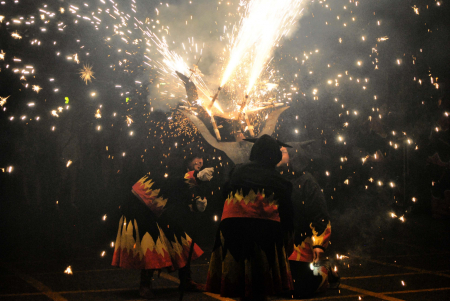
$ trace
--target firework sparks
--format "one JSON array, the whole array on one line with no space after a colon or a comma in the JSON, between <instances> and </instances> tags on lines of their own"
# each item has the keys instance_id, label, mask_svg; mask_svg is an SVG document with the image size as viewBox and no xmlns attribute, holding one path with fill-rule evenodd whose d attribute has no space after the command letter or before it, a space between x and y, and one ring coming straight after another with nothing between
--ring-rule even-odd
<instances>
[{"instance_id":1,"label":"firework sparks","mask_svg":"<svg viewBox=\"0 0 450 301\"><path fill-rule=\"evenodd\" d=\"M4 50L0 50L0 60L4 60L5 59L5 55L6 53L2 51Z\"/></svg>"},{"instance_id":2,"label":"firework sparks","mask_svg":"<svg viewBox=\"0 0 450 301\"><path fill-rule=\"evenodd\" d=\"M33 85L32 88L32 90L36 92L36 93L40 93L39 92L42 88L38 85Z\"/></svg>"},{"instance_id":3,"label":"firework sparks","mask_svg":"<svg viewBox=\"0 0 450 301\"><path fill-rule=\"evenodd\" d=\"M224 86L228 81L234 71L242 61L248 52L253 50L254 54L252 58L251 70L247 79L248 83L246 89L248 95L271 55L272 50L281 37L287 35L292 28L292 26L298 19L302 10L302 0L287 0L279 1L275 6L268 0L260 0L258 1L252 1L247 5L245 16L241 22L241 27L232 47L229 62L225 70L220 86Z\"/></svg>"},{"instance_id":4,"label":"firework sparks","mask_svg":"<svg viewBox=\"0 0 450 301\"><path fill-rule=\"evenodd\" d=\"M22 39L22 36L16 31L17 32L14 32L10 35L15 39Z\"/></svg>"},{"instance_id":5,"label":"firework sparks","mask_svg":"<svg viewBox=\"0 0 450 301\"><path fill-rule=\"evenodd\" d=\"M134 124L134 122L131 117L132 116L127 115L129 116L126 116L126 122L129 127L133 122Z\"/></svg>"},{"instance_id":6,"label":"firework sparks","mask_svg":"<svg viewBox=\"0 0 450 301\"><path fill-rule=\"evenodd\" d=\"M84 82L85 80L86 86L88 81L91 82L92 82L92 78L95 79L94 75L93 77L94 72L92 70L92 66L88 65L84 65L82 69L79 70L80 77Z\"/></svg>"},{"instance_id":7,"label":"firework sparks","mask_svg":"<svg viewBox=\"0 0 450 301\"><path fill-rule=\"evenodd\" d=\"M7 99L11 96L6 96L8 97L0 97L0 106L3 107L6 103Z\"/></svg>"},{"instance_id":8,"label":"firework sparks","mask_svg":"<svg viewBox=\"0 0 450 301\"><path fill-rule=\"evenodd\" d=\"M65 273L69 275L72 275L73 273L71 267L72 266L68 266L64 272Z\"/></svg>"}]
</instances>

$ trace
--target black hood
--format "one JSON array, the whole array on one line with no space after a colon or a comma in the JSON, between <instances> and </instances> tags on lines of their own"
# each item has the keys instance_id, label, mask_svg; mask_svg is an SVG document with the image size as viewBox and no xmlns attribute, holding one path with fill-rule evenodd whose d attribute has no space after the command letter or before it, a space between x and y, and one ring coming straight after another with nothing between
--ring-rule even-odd
<instances>
[{"instance_id":1,"label":"black hood","mask_svg":"<svg viewBox=\"0 0 450 301\"><path fill-rule=\"evenodd\" d=\"M277 166L275 165L282 160L282 154L280 150L280 146L277 141L277 140L268 135L264 135L256 140L251 150L250 161L257 161L263 164L273 166Z\"/></svg>"}]
</instances>

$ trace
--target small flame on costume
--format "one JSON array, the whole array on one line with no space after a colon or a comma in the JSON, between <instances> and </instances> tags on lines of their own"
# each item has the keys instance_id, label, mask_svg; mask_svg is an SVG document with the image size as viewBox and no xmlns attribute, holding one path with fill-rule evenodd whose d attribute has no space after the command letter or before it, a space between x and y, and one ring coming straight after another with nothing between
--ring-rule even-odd
<instances>
[{"instance_id":1,"label":"small flame on costume","mask_svg":"<svg viewBox=\"0 0 450 301\"><path fill-rule=\"evenodd\" d=\"M73 273L71 267L72 266L68 266L64 272L65 273L69 275L72 275Z\"/></svg>"}]
</instances>

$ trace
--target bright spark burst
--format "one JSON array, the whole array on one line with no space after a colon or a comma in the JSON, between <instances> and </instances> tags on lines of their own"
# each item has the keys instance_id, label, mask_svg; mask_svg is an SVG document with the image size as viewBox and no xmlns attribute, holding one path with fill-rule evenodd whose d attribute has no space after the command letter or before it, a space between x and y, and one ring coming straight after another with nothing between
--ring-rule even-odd
<instances>
[{"instance_id":1,"label":"bright spark burst","mask_svg":"<svg viewBox=\"0 0 450 301\"><path fill-rule=\"evenodd\" d=\"M15 39L22 39L22 36L16 31L12 33L11 36Z\"/></svg>"},{"instance_id":2,"label":"bright spark burst","mask_svg":"<svg viewBox=\"0 0 450 301\"><path fill-rule=\"evenodd\" d=\"M0 23L3 23L3 21L5 17L6 16L0 15Z\"/></svg>"},{"instance_id":3,"label":"bright spark burst","mask_svg":"<svg viewBox=\"0 0 450 301\"><path fill-rule=\"evenodd\" d=\"M36 93L40 93L39 92L42 88L38 85L33 85L32 88L32 90L36 92Z\"/></svg>"},{"instance_id":4,"label":"bright spark burst","mask_svg":"<svg viewBox=\"0 0 450 301\"><path fill-rule=\"evenodd\" d=\"M88 81L91 82L92 82L92 78L95 79L94 75L93 77L94 72L92 70L92 66L88 65L84 65L82 69L79 70L80 77L84 82L85 80L86 86Z\"/></svg>"},{"instance_id":5,"label":"bright spark burst","mask_svg":"<svg viewBox=\"0 0 450 301\"><path fill-rule=\"evenodd\" d=\"M71 267L72 266L68 266L64 272L65 273L69 275L72 275L73 273Z\"/></svg>"},{"instance_id":6,"label":"bright spark burst","mask_svg":"<svg viewBox=\"0 0 450 301\"><path fill-rule=\"evenodd\" d=\"M230 54L230 58L221 82L221 87L227 83L234 71L243 60L246 55L253 51L251 68L247 82L246 92L249 93L271 56L273 49L282 37L287 35L300 16L303 9L301 5L304 0L282 0L277 2L277 5L273 5L273 2L269 0L259 0L249 2L246 7L245 16L242 20L239 32L237 36L234 40Z\"/></svg>"},{"instance_id":7,"label":"bright spark burst","mask_svg":"<svg viewBox=\"0 0 450 301\"><path fill-rule=\"evenodd\" d=\"M2 51L4 50L0 50L0 60L4 60L5 59L5 55L6 53Z\"/></svg>"},{"instance_id":8,"label":"bright spark burst","mask_svg":"<svg viewBox=\"0 0 450 301\"><path fill-rule=\"evenodd\" d=\"M6 96L8 97L0 97L0 106L3 107L6 103L7 99L11 96Z\"/></svg>"}]
</instances>

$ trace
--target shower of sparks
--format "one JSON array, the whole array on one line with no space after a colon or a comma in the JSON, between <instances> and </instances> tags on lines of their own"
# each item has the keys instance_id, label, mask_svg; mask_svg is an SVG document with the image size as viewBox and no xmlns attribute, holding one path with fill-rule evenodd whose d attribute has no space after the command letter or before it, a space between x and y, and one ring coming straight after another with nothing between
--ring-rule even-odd
<instances>
[{"instance_id":1,"label":"shower of sparks","mask_svg":"<svg viewBox=\"0 0 450 301\"><path fill-rule=\"evenodd\" d=\"M6 103L7 99L11 96L6 96L8 97L0 97L0 106L3 107Z\"/></svg>"},{"instance_id":2,"label":"shower of sparks","mask_svg":"<svg viewBox=\"0 0 450 301\"><path fill-rule=\"evenodd\" d=\"M82 69L79 70L80 77L84 82L85 80L86 86L88 81L91 82L92 82L92 78L95 79L94 75L93 77L94 72L92 70L92 66L88 65L84 65Z\"/></svg>"},{"instance_id":3,"label":"shower of sparks","mask_svg":"<svg viewBox=\"0 0 450 301\"><path fill-rule=\"evenodd\" d=\"M337 16L341 26L333 28L340 31L330 39L338 46L351 42L353 36L358 43L369 45L367 56L352 56L350 52L342 57L344 63L346 56L352 61L345 69L331 60L316 63L314 56L319 53L324 59L331 49L337 56L340 52L337 48L321 49L310 48L314 43L305 43L301 36L305 34L301 29L293 40L297 40L299 49L278 48L283 57L282 65L272 53L281 43L283 38L293 32L303 11L303 6L315 1L293 0L280 0L275 4L269 0L237 0L217 7L217 15L213 15L215 10L204 10L208 15L200 25L209 29L208 20L216 20L219 34L215 37L215 28L211 22L210 36L221 44L203 43L197 37L191 36L180 39L187 32L198 33L197 28L187 27L188 20L182 34L175 31L180 24L184 25L184 20L175 19L173 23L163 25L164 20L173 20L173 9L161 4L154 19L150 16L140 21L136 1L99 0L99 6L85 3L79 7L65 3L55 13L46 5L33 16L28 17L14 16L0 16L0 23L6 23L8 39L19 39L15 43L22 43L21 47L37 47L45 44L49 41L55 48L56 59L64 58L64 64L72 64L74 70L79 69L77 65L87 57L97 58L100 53L92 44L106 44L116 55L107 56L109 67L115 72L126 72L134 86L125 81L118 74L115 89L117 99L122 100L126 111L119 108L86 107L90 110L89 117L102 118L100 108L106 115L92 128L100 135L107 133L106 129L123 128L127 123L129 136L137 137L142 133L134 128L134 117L137 123L144 122L142 116L146 116L145 123L150 124L152 128L146 138L159 140L166 145L173 145L173 138L180 137L174 148L181 148L186 145L184 137L188 136L191 142L198 141L198 131L183 114L172 112L168 114L167 120L158 122L150 117L151 112L161 109L161 105L167 105L173 110L175 102L183 102L184 108L192 109L192 113L201 117L203 112L197 106L203 106L212 122L214 116L237 120L252 113L250 124L240 119L242 133L268 118L269 114L261 111L268 108L274 108L282 102L321 101L333 100L332 104L337 104L337 113L342 119L342 126L327 136L329 141L337 136L337 142L344 144L353 140L350 135L357 122L348 119L357 116L369 121L386 120L375 103L372 115L367 116L362 108L346 100L342 92L331 89L348 85L356 85L347 89L374 91L376 86L371 86L372 81L376 82L376 75L372 78L366 66L373 64L372 70L382 70L384 55L379 56L384 50L378 46L392 47L388 35L390 31L383 26L390 23L376 20L377 36L369 36L366 31L360 32L357 26L349 26L365 18ZM64 117L64 109L68 110L69 106L55 108L65 99L68 105L71 92L64 88L65 83L54 75L50 78L45 76L46 83L38 82L40 74L33 67L32 56L27 57L21 53L12 53L12 48L7 48L8 56L0 49L0 70L15 74L24 88L32 90L38 93L41 89L38 83L49 91L64 93L55 105L50 104L46 112L51 112L51 117ZM88 35L95 41L87 41L82 29L75 39L78 46L73 48L67 35L60 41L54 33L75 30L71 27L74 19L74 25L84 21L93 30L99 30L100 36ZM20 120L27 124L40 120L40 116L29 116L38 110L32 110L28 113L11 110L11 115L3 115L14 125ZM177 76L176 71L184 75L198 88L198 98L190 103L185 98L185 88L182 80ZM391 62L401 71L408 64L420 64L417 54L412 55L412 59L392 57ZM351 188L359 181L351 181L348 175L340 178L331 166L327 166L326 176L334 175L329 180L343 182ZM369 178L369 182L378 189L394 188L398 184L390 183L386 177L376 180ZM80 78L87 84L95 78L91 66L85 65L79 70ZM130 156L134 155L131 149L122 149L115 153L107 148L109 158ZM362 164L389 157L380 153L372 155L362 154ZM413 74L415 83L423 90L429 82L424 74ZM208 107L219 83L223 91L213 108ZM405 215L398 211L388 213L391 218L406 223ZM404 10L414 17L419 14L419 8L407 5ZM139 95L148 96L150 105L139 108ZM4 107L9 96L0 98L0 104L3 112L10 111L9 107ZM99 102L103 101L101 93L85 91ZM429 73L434 90L439 88L438 78ZM348 164L347 157L342 152L335 159L344 164ZM301 135L303 131L298 123L291 128L293 133ZM365 72L366 78L358 78L353 71ZM407 144L412 144L411 149L418 149L417 143L409 139ZM49 124L46 129L58 134L56 127ZM115 110L113 121L109 124L110 109ZM390 143L393 149L402 149L402 144ZM360 105L367 104L372 94L364 98ZM303 85L301 81L306 78L311 81L311 85ZM20 26L36 27L34 33ZM63 123L57 127L61 134L65 132ZM200 11L193 17L199 19L205 17ZM331 9L325 4L321 6L328 14ZM207 65L213 55L216 65ZM322 62L327 67L325 72L319 69ZM29 108L41 102L27 102ZM357 7L359 1L346 1ZM226 7L226 21L219 17L225 15L223 7ZM342 260L349 257L337 254L338 259ZM444 129L436 126L435 131L441 133ZM249 94L248 100L242 101L244 94ZM64 273L72 274L70 265ZM131 4L131 10L125 8L124 4ZM332 97L322 97L324 91ZM10 166L6 170L11 173L14 167ZM138 110L142 110L143 114L133 114ZM47 37L40 40L39 33ZM214 221L219 221L219 217L215 214ZM49 89L47 84L57 84ZM371 189L368 182L364 189ZM52 19L57 14L58 22ZM326 25L331 24L331 20L327 19ZM103 103L112 106L112 101ZM292 69L284 68L288 63ZM33 79L34 85L26 81ZM206 73L204 76L197 65ZM218 47L224 51L217 53ZM73 163L69 160L66 167ZM294 120L300 120L298 114ZM396 126L397 134L401 130ZM412 198L412 202L416 203L416 198ZM315 14L317 8L312 8ZM377 101L377 95L372 98ZM117 136L111 139L121 139ZM13 96L14 102L18 98ZM105 214L102 219L107 219ZM222 106L227 113L223 112ZM22 56L18 58L13 55ZM148 93L144 92L145 87Z\"/></svg>"},{"instance_id":4,"label":"shower of sparks","mask_svg":"<svg viewBox=\"0 0 450 301\"><path fill-rule=\"evenodd\" d=\"M38 85L33 85L32 88L32 90L36 92L36 93L40 93L39 92L42 88Z\"/></svg>"},{"instance_id":5,"label":"shower of sparks","mask_svg":"<svg viewBox=\"0 0 450 301\"><path fill-rule=\"evenodd\" d=\"M240 28L232 46L228 64L222 77L221 86L226 84L239 64L244 60L246 55L253 51L251 62L251 69L247 78L246 95L250 92L270 57L273 50L276 45L282 37L287 35L299 18L303 9L301 5L304 0L286 0L278 1L275 6L270 0L255 0L248 3L246 7L245 15L241 22Z\"/></svg>"},{"instance_id":6,"label":"shower of sparks","mask_svg":"<svg viewBox=\"0 0 450 301\"><path fill-rule=\"evenodd\" d=\"M175 71L177 71L190 78L190 79L203 94L208 98L213 94L204 82L199 72L194 72L187 64L181 56L174 51L169 50L168 44L164 38L161 41L154 33L147 29L146 33L157 47L158 52L163 56L162 62L156 61L155 62L160 70L165 73L176 77Z\"/></svg>"}]
</instances>

